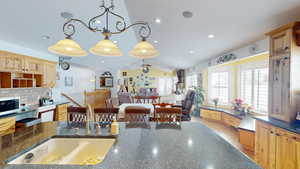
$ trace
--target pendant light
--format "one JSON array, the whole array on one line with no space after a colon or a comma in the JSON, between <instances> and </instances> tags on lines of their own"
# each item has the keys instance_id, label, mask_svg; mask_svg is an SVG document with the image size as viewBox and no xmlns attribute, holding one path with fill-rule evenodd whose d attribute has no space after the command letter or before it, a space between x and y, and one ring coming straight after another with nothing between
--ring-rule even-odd
<instances>
[{"instance_id":1,"label":"pendant light","mask_svg":"<svg viewBox=\"0 0 300 169\"><path fill-rule=\"evenodd\" d=\"M90 49L90 52L95 55L102 56L121 56L123 55L121 51L116 44L111 41L108 36L105 36L105 39L98 42L95 46Z\"/></svg>"},{"instance_id":2,"label":"pendant light","mask_svg":"<svg viewBox=\"0 0 300 169\"><path fill-rule=\"evenodd\" d=\"M142 41L137 44L129 53L130 56L132 56L142 59L147 59L152 58L158 55L159 55L159 51L155 49L153 45L148 42L147 42L145 38L143 38Z\"/></svg>"},{"instance_id":3,"label":"pendant light","mask_svg":"<svg viewBox=\"0 0 300 169\"><path fill-rule=\"evenodd\" d=\"M59 55L69 56L76 57L83 56L87 56L88 53L81 48L80 45L69 37L68 37L64 39L59 41L54 45L49 47L48 49L49 51Z\"/></svg>"},{"instance_id":4,"label":"pendant light","mask_svg":"<svg viewBox=\"0 0 300 169\"><path fill-rule=\"evenodd\" d=\"M113 12L115 6L112 0L111 1L110 5L107 5L105 1L103 0L100 6L101 13L90 19L86 22L79 19L69 18L67 22L64 23L63 28L63 32L67 38L58 42L54 45L48 48L49 51L59 55L68 56L86 56L87 52L82 49L79 44L70 38L76 33L75 23L79 23L88 30L95 33L99 33L103 34L105 38L99 42L93 47L89 51L93 54L100 56L121 56L123 55L121 51L116 44L113 43L109 38L110 36L123 33L129 29L136 26L140 26L139 31L139 35L143 40L136 45L133 50L131 50L129 54L136 57L145 59L154 57L160 53L150 43L145 40L151 36L151 30L150 25L146 22L142 21L127 25L124 18L120 15ZM118 20L114 23L115 27L111 28L109 23L110 15L118 18ZM105 17L105 21L103 27L99 21L101 17Z\"/></svg>"}]
</instances>

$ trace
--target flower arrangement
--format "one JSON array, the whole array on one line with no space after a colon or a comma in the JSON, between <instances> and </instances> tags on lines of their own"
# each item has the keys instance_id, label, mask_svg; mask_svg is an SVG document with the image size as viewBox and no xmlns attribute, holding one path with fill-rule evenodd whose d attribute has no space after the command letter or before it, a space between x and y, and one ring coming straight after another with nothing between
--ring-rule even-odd
<instances>
[{"instance_id":1,"label":"flower arrangement","mask_svg":"<svg viewBox=\"0 0 300 169\"><path fill-rule=\"evenodd\" d=\"M214 97L212 101L214 102L215 107L217 107L219 100L218 96L217 98L216 96L215 99Z\"/></svg>"},{"instance_id":2,"label":"flower arrangement","mask_svg":"<svg viewBox=\"0 0 300 169\"><path fill-rule=\"evenodd\" d=\"M245 108L243 104L244 104L244 100L243 100L239 98L238 98L234 100L232 104L233 104L233 108L236 112L243 113L245 112Z\"/></svg>"}]
</instances>

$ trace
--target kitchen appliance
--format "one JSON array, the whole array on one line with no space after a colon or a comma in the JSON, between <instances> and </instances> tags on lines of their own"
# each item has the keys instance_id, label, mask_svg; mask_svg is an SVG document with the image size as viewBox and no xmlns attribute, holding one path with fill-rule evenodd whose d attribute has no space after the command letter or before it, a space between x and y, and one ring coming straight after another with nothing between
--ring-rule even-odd
<instances>
[{"instance_id":1,"label":"kitchen appliance","mask_svg":"<svg viewBox=\"0 0 300 169\"><path fill-rule=\"evenodd\" d=\"M39 99L39 106L44 106L53 104L53 100L47 97L43 97Z\"/></svg>"},{"instance_id":2,"label":"kitchen appliance","mask_svg":"<svg viewBox=\"0 0 300 169\"><path fill-rule=\"evenodd\" d=\"M46 105L48 106L43 106L38 108L37 110L39 118L41 118L41 122L49 122L54 120L54 112L56 108L56 105Z\"/></svg>"},{"instance_id":3,"label":"kitchen appliance","mask_svg":"<svg viewBox=\"0 0 300 169\"><path fill-rule=\"evenodd\" d=\"M20 97L7 97L3 98L0 98L0 116L10 114L15 113L19 111L20 111Z\"/></svg>"}]
</instances>

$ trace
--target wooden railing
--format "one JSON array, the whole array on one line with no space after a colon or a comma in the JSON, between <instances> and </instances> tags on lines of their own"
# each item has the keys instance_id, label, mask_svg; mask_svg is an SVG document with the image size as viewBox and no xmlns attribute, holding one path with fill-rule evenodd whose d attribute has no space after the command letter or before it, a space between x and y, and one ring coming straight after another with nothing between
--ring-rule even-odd
<instances>
[{"instance_id":1,"label":"wooden railing","mask_svg":"<svg viewBox=\"0 0 300 169\"><path fill-rule=\"evenodd\" d=\"M68 99L68 100L74 104L79 107L86 107L82 105L76 101L71 97L68 95L64 93L61 93L61 95Z\"/></svg>"}]
</instances>

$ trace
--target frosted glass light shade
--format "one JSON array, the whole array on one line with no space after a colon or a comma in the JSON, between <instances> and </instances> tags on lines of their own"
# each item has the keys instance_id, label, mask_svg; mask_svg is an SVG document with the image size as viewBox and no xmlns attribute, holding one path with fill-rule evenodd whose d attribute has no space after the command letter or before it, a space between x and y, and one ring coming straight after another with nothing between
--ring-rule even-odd
<instances>
[{"instance_id":1,"label":"frosted glass light shade","mask_svg":"<svg viewBox=\"0 0 300 169\"><path fill-rule=\"evenodd\" d=\"M90 49L90 52L95 55L102 56L121 56L123 55L121 51L116 44L112 42L112 41L108 39L103 39L105 40L102 40L95 45L95 46Z\"/></svg>"},{"instance_id":2,"label":"frosted glass light shade","mask_svg":"<svg viewBox=\"0 0 300 169\"><path fill-rule=\"evenodd\" d=\"M144 40L143 40L137 44L129 53L130 56L132 56L143 59L147 59L152 58L158 55L159 55L159 51L155 49L153 45L148 42Z\"/></svg>"},{"instance_id":3,"label":"frosted glass light shade","mask_svg":"<svg viewBox=\"0 0 300 169\"><path fill-rule=\"evenodd\" d=\"M77 57L82 56L87 56L88 54L87 52L82 49L78 43L71 39L67 39L66 37L66 39L58 41L55 45L49 47L48 50L53 53L60 55L67 56Z\"/></svg>"}]
</instances>

